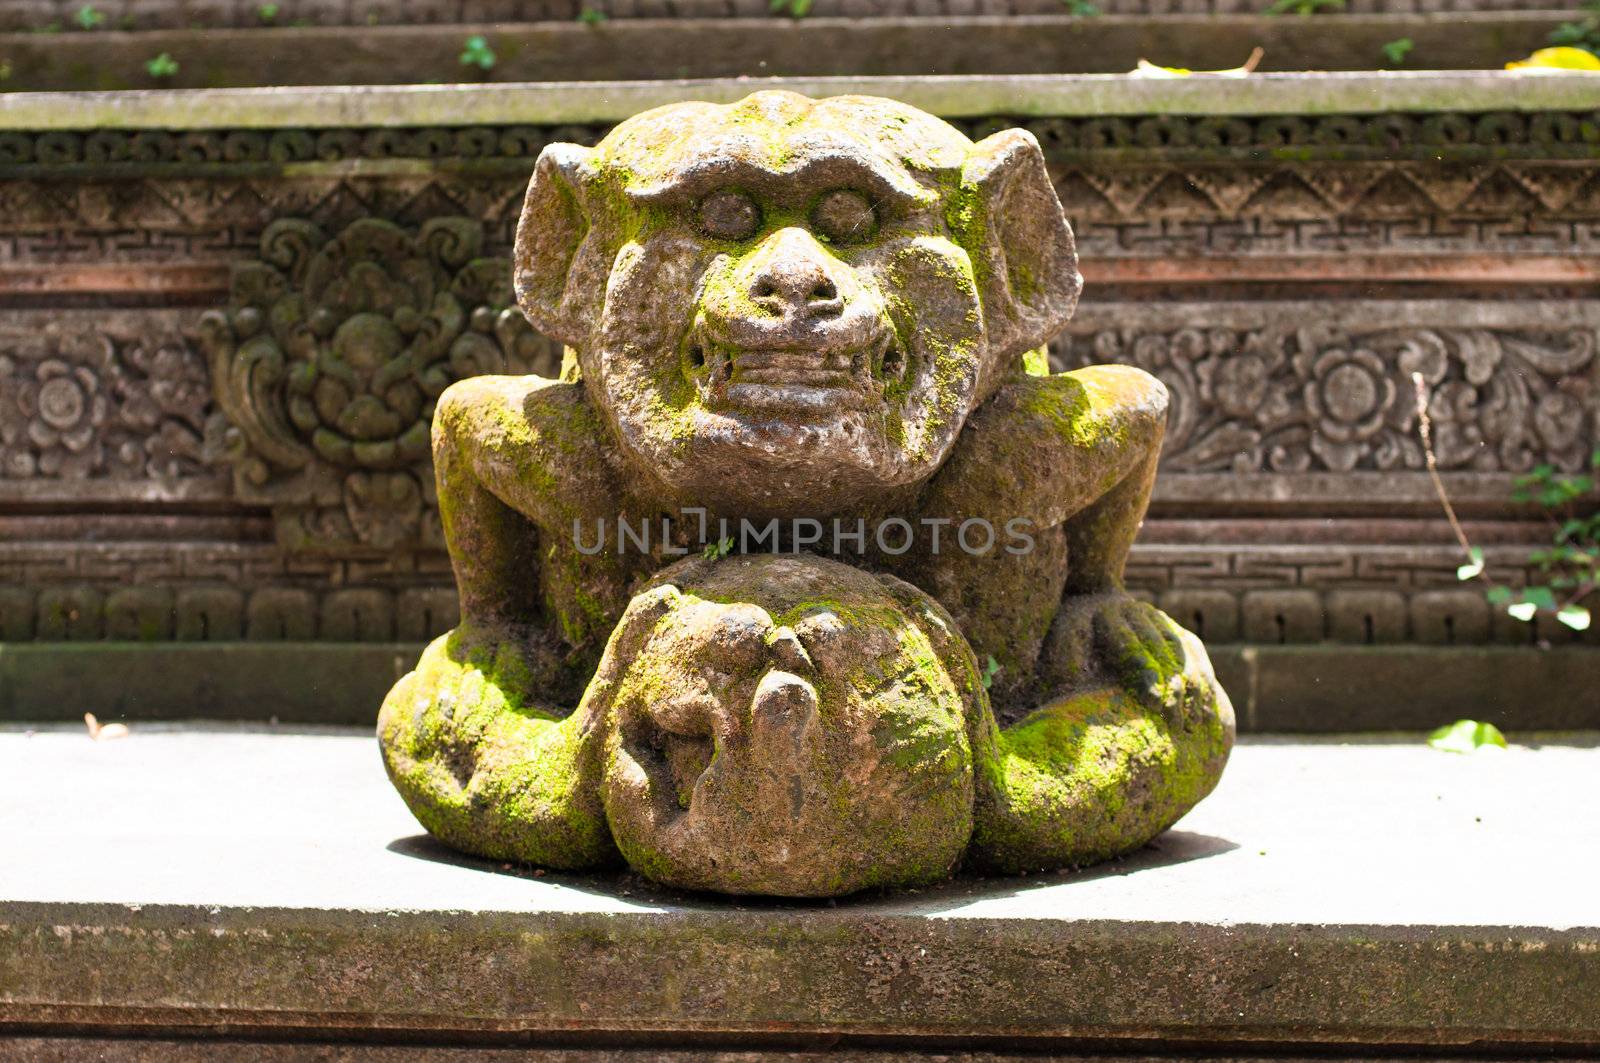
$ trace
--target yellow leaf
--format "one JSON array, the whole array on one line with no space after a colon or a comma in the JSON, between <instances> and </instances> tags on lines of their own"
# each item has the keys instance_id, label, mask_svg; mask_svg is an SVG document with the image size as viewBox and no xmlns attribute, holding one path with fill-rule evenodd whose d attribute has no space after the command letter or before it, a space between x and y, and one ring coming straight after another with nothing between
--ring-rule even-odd
<instances>
[{"instance_id":1,"label":"yellow leaf","mask_svg":"<svg viewBox=\"0 0 1600 1063\"><path fill-rule=\"evenodd\" d=\"M1507 63L1506 70L1530 73L1539 73L1553 71L1600 71L1600 58L1585 49L1570 47L1552 47L1535 51L1525 59Z\"/></svg>"},{"instance_id":2,"label":"yellow leaf","mask_svg":"<svg viewBox=\"0 0 1600 1063\"><path fill-rule=\"evenodd\" d=\"M1248 76L1258 65L1264 53L1263 48L1257 47L1251 53L1244 64L1239 67L1221 70L1197 71L1186 68L1160 66L1141 58L1131 75L1136 77L1162 79L1189 77L1193 76L1208 77L1240 78Z\"/></svg>"}]
</instances>

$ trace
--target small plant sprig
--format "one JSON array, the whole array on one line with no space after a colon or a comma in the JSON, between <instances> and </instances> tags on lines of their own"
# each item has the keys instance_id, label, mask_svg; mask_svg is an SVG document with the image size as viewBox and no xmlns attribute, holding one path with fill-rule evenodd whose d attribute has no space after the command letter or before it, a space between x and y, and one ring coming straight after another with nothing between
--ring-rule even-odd
<instances>
[{"instance_id":1,"label":"small plant sprig","mask_svg":"<svg viewBox=\"0 0 1600 1063\"><path fill-rule=\"evenodd\" d=\"M277 3L261 3L256 9L257 19L264 24L269 24L275 22L280 12L280 5Z\"/></svg>"},{"instance_id":2,"label":"small plant sprig","mask_svg":"<svg viewBox=\"0 0 1600 1063\"><path fill-rule=\"evenodd\" d=\"M1408 37L1403 37L1388 42L1381 46L1381 51L1390 65L1397 66L1402 65L1415 46L1414 40Z\"/></svg>"},{"instance_id":3,"label":"small plant sprig","mask_svg":"<svg viewBox=\"0 0 1600 1063\"><path fill-rule=\"evenodd\" d=\"M718 541L707 545L702 552L702 557L708 560L717 560L727 556L733 551L734 541L731 536L725 536Z\"/></svg>"},{"instance_id":4,"label":"small plant sprig","mask_svg":"<svg viewBox=\"0 0 1600 1063\"><path fill-rule=\"evenodd\" d=\"M1504 750L1509 747L1503 733L1494 724L1470 719L1462 719L1438 728L1429 734L1428 743L1432 748L1450 753L1469 754L1485 750Z\"/></svg>"},{"instance_id":5,"label":"small plant sprig","mask_svg":"<svg viewBox=\"0 0 1600 1063\"><path fill-rule=\"evenodd\" d=\"M1420 433L1427 468L1451 528L1468 561L1457 568L1457 578L1463 582L1478 580L1488 584L1486 599L1491 605L1503 606L1510 617L1528 623L1540 612L1553 613L1558 621L1578 632L1589 629L1592 617L1585 603L1600 587L1600 509L1585 515L1578 508L1583 499L1594 492L1600 473L1600 448L1590 457L1590 474L1563 475L1550 465L1541 465L1515 481L1512 500L1542 506L1555 529L1552 547L1531 552L1529 562L1538 567L1544 582L1517 589L1493 583L1486 574L1484 551L1471 543L1451 504L1439 474L1432 444L1428 386L1420 373L1413 373Z\"/></svg>"},{"instance_id":6,"label":"small plant sprig","mask_svg":"<svg viewBox=\"0 0 1600 1063\"><path fill-rule=\"evenodd\" d=\"M74 16L74 20L81 30L92 31L97 29L105 22L106 16L91 5L86 4L78 9Z\"/></svg>"},{"instance_id":7,"label":"small plant sprig","mask_svg":"<svg viewBox=\"0 0 1600 1063\"><path fill-rule=\"evenodd\" d=\"M1089 0L1059 0L1063 7L1067 9L1068 13L1076 17L1093 17L1098 16L1102 13L1100 8Z\"/></svg>"},{"instance_id":8,"label":"small plant sprig","mask_svg":"<svg viewBox=\"0 0 1600 1063\"><path fill-rule=\"evenodd\" d=\"M775 15L786 15L792 19L798 20L806 17L812 8L813 0L770 0L769 11Z\"/></svg>"},{"instance_id":9,"label":"small plant sprig","mask_svg":"<svg viewBox=\"0 0 1600 1063\"><path fill-rule=\"evenodd\" d=\"M488 44L487 39L479 34L468 38L459 59L460 64L468 66L476 66L485 71L491 70L497 62L497 56Z\"/></svg>"},{"instance_id":10,"label":"small plant sprig","mask_svg":"<svg viewBox=\"0 0 1600 1063\"><path fill-rule=\"evenodd\" d=\"M149 76L160 79L173 77L178 73L180 66L178 62L170 53L163 52L145 62L144 67Z\"/></svg>"},{"instance_id":11,"label":"small plant sprig","mask_svg":"<svg viewBox=\"0 0 1600 1063\"><path fill-rule=\"evenodd\" d=\"M1266 15L1273 16L1290 14L1304 16L1311 16L1323 10L1337 11L1345 9L1347 0L1275 0L1262 13Z\"/></svg>"},{"instance_id":12,"label":"small plant sprig","mask_svg":"<svg viewBox=\"0 0 1600 1063\"><path fill-rule=\"evenodd\" d=\"M607 21L608 17L605 11L591 6L585 6L575 18L579 22L588 25L598 25Z\"/></svg>"},{"instance_id":13,"label":"small plant sprig","mask_svg":"<svg viewBox=\"0 0 1600 1063\"><path fill-rule=\"evenodd\" d=\"M1549 35L1551 45L1579 48L1600 56L1600 0L1588 0L1580 7L1581 17L1575 20L1559 24Z\"/></svg>"}]
</instances>

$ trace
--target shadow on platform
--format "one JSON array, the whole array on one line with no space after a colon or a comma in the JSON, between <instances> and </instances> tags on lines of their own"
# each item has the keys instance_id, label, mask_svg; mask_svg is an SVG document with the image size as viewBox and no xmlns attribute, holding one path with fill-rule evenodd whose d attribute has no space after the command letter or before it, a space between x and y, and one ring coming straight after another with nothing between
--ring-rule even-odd
<instances>
[{"instance_id":1,"label":"shadow on platform","mask_svg":"<svg viewBox=\"0 0 1600 1063\"><path fill-rule=\"evenodd\" d=\"M458 867L466 871L514 877L561 887L599 897L676 909L763 910L838 908L861 906L915 909L919 914L930 914L982 900L1010 897L1034 890L1149 872L1215 856L1238 849L1238 844L1218 836L1170 829L1136 852L1082 869L1013 876L985 876L964 872L937 886L916 890L868 890L840 898L811 900L756 897L734 897L662 887L626 869L586 874L550 871L523 864L487 860L454 851L426 833L397 838L386 846L388 851L411 858Z\"/></svg>"}]
</instances>

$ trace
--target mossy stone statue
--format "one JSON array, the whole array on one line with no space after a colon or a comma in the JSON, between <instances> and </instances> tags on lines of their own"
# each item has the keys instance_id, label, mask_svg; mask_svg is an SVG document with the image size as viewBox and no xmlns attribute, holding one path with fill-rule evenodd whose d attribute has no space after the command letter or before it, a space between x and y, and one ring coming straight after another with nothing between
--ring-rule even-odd
<instances>
[{"instance_id":1,"label":"mossy stone statue","mask_svg":"<svg viewBox=\"0 0 1600 1063\"><path fill-rule=\"evenodd\" d=\"M1166 391L1146 372L1116 365L1049 375L1041 347L1070 317L1081 285L1071 234L1033 138L1011 129L974 144L944 122L892 100L760 92L732 105L679 104L624 121L595 148L553 144L539 157L517 234L514 281L523 312L569 349L562 377L472 377L441 396L433 425L439 504L463 607L460 627L434 642L384 702L378 729L388 773L423 826L465 852L568 870L626 864L663 884L731 893L814 896L933 882L961 865L1005 873L1088 864L1144 845L1214 788L1233 742L1233 713L1197 638L1122 589L1122 565L1147 507L1166 415Z\"/></svg>"}]
</instances>

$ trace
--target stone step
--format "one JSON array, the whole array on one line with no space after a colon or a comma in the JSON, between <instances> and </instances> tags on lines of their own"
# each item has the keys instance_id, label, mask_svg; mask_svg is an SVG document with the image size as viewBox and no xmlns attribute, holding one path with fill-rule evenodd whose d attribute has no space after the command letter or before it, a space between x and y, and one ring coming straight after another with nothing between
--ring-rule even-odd
<instances>
[{"instance_id":1,"label":"stone step","mask_svg":"<svg viewBox=\"0 0 1600 1063\"><path fill-rule=\"evenodd\" d=\"M216 720L370 726L388 689L415 664L423 646L410 643L134 642L0 642L0 721L77 721L88 707L107 720ZM1509 732L1600 728L1600 650L1585 647L1362 645L1219 645L1208 647L1218 675L1233 702L1241 731L1304 733L1430 729L1464 716L1489 720Z\"/></svg>"},{"instance_id":2,"label":"stone step","mask_svg":"<svg viewBox=\"0 0 1600 1063\"><path fill-rule=\"evenodd\" d=\"M1201 70L1238 67L1258 44L1263 49L1260 70L1388 70L1395 65L1382 46L1403 37L1414 41L1405 61L1409 69L1501 70L1505 63L1549 44L1550 32L1572 15L1561 11L1481 11L1460 13L1352 14L1331 18L1189 13L1157 18L1135 12L1084 19L1055 13L1007 16L748 18L621 18L591 25L575 21L490 25L319 27L271 29L167 29L141 33L0 33L0 46L10 64L7 91L121 90L288 85L355 85L847 75L984 75L1128 72L1141 60ZM469 36L483 36L494 57L490 68L462 64L463 47ZM146 64L163 53L177 64L168 74L151 75Z\"/></svg>"},{"instance_id":3,"label":"stone step","mask_svg":"<svg viewBox=\"0 0 1600 1063\"><path fill-rule=\"evenodd\" d=\"M343 731L285 733L136 724L126 739L91 741L80 728L0 732L0 1032L72 1035L516 1042L557 1048L667 1045L872 1048L875 1038L913 1038L913 1045L1154 1051L1177 1044L1212 1054L1326 1050L1363 1055L1412 1049L1575 1051L1600 1047L1600 771L1600 734L1463 756L1434 751L1414 740L1243 741L1217 792L1153 845L1125 859L1080 872L991 880L961 878L934 890L814 904L719 899L658 890L631 876L554 874L457 857L424 837L384 778L372 737Z\"/></svg>"}]
</instances>

